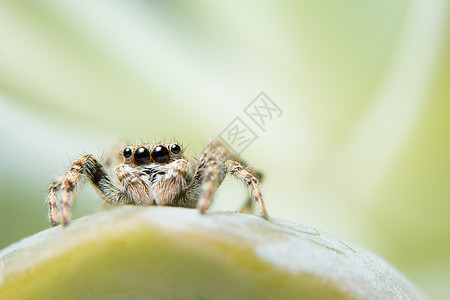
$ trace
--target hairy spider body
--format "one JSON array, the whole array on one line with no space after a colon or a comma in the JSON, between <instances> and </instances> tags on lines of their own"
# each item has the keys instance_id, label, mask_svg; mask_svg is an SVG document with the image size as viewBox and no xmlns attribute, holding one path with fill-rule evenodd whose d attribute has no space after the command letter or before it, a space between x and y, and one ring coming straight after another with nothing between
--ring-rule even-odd
<instances>
[{"instance_id":1,"label":"hairy spider body","mask_svg":"<svg viewBox=\"0 0 450 300\"><path fill-rule=\"evenodd\" d=\"M106 168L95 158L90 154L82 156L74 161L68 171L50 185L47 198L49 209L48 215L51 226L55 226L61 223L66 226L71 218L71 207L74 201L74 193L86 177L90 181L105 203L113 205L144 205L175 206L193 208L197 207L202 214L209 208L214 194L228 173L247 185L250 191L250 197L244 207L250 207L254 200L257 211L263 218L267 218L267 214L260 190L258 179L262 178L261 174L250 169L239 157L217 140L213 139L206 146L199 161L185 154L179 145L175 143L152 143L136 145L125 145L120 149L111 151L105 165L115 170L116 179L110 178Z\"/></svg>"}]
</instances>

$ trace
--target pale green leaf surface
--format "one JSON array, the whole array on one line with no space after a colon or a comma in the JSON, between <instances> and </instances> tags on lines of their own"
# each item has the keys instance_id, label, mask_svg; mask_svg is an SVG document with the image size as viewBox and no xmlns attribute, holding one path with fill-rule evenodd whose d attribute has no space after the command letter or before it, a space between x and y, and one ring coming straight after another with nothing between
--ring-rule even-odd
<instances>
[{"instance_id":1,"label":"pale green leaf surface","mask_svg":"<svg viewBox=\"0 0 450 300\"><path fill-rule=\"evenodd\" d=\"M60 298L69 299L144 299L381 299L418 299L418 294L408 281L387 263L362 248L310 227L273 218L268 222L256 216L233 213L209 213L202 215L196 210L177 208L143 207L123 207L74 220L67 228L59 227L46 230L10 246L1 251L0 293L3 299L29 298L38 299Z\"/></svg>"}]
</instances>

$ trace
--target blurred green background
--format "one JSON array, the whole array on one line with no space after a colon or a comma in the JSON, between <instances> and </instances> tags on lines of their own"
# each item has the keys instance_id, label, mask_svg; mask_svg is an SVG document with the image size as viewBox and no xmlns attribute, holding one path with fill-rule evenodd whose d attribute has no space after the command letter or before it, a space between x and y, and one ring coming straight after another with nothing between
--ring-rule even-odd
<instances>
[{"instance_id":1,"label":"blurred green background","mask_svg":"<svg viewBox=\"0 0 450 300\"><path fill-rule=\"evenodd\" d=\"M188 152L199 153L207 139L220 133L263 90L284 111L283 115L269 123L266 131L244 151L243 157L266 175L263 190L267 207L271 215L313 226L359 244L381 255L405 274L433 299L450 298L450 107L450 2L443 0L358 1L354 0L259 1L174 1L2 0L0 4L0 248L47 228L45 198L46 188L79 154L87 152L99 156L124 137L135 141L174 138L188 146ZM227 180L218 192L213 209L237 209L245 197L245 189L232 180ZM87 184L80 194L75 210L75 217L96 212L102 203Z\"/></svg>"}]
</instances>

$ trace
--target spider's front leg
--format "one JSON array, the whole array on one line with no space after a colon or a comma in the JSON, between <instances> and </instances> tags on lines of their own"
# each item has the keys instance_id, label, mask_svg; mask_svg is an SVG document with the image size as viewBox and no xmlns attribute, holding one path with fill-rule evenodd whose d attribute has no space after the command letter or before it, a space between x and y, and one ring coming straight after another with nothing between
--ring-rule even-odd
<instances>
[{"instance_id":1,"label":"spider's front leg","mask_svg":"<svg viewBox=\"0 0 450 300\"><path fill-rule=\"evenodd\" d=\"M267 218L267 214L261 195L259 184L263 178L263 173L250 166L237 154L225 145L217 138L214 138L209 141L204 150L204 153L212 154L223 159L228 173L229 172L242 182L248 185L251 192L240 212L249 212L253 211L254 203L256 203L256 208L259 214L265 218Z\"/></svg>"},{"instance_id":2,"label":"spider's front leg","mask_svg":"<svg viewBox=\"0 0 450 300\"><path fill-rule=\"evenodd\" d=\"M192 197L198 195L199 199L197 205L201 213L204 213L209 207L211 203L213 195L225 177L226 173L229 173L248 186L250 190L251 198L255 201L257 210L260 216L268 220L268 216L262 197L258 180L255 176L243 168L240 163L230 160L223 161L215 156L208 154L204 154L188 193Z\"/></svg>"},{"instance_id":3,"label":"spider's front leg","mask_svg":"<svg viewBox=\"0 0 450 300\"><path fill-rule=\"evenodd\" d=\"M192 184L188 195L194 196L198 197L198 201L197 206L202 214L209 208L214 194L222 182L226 174L226 168L222 161L214 155L208 154L204 154L198 167Z\"/></svg>"},{"instance_id":4,"label":"spider's front leg","mask_svg":"<svg viewBox=\"0 0 450 300\"><path fill-rule=\"evenodd\" d=\"M113 204L121 203L126 201L126 197L110 180L102 165L91 155L84 155L74 161L68 171L50 185L47 198L47 202L49 207L49 211L48 215L51 226L55 226L61 223L66 226L71 218L71 207L73 203L73 195L75 190L83 182L83 175L85 175L99 192L103 199L107 202Z\"/></svg>"},{"instance_id":5,"label":"spider's front leg","mask_svg":"<svg viewBox=\"0 0 450 300\"><path fill-rule=\"evenodd\" d=\"M212 138L205 147L204 152L210 154L214 154L220 157L224 160L231 160L237 162L244 168L257 178L260 181L262 181L263 173L259 171L248 165L240 156L225 145L217 138Z\"/></svg>"}]
</instances>

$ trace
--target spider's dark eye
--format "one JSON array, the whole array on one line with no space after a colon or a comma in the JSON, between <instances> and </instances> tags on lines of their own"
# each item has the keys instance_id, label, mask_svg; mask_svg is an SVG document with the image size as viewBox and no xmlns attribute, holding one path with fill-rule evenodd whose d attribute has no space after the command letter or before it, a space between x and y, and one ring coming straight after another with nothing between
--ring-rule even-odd
<instances>
[{"instance_id":1,"label":"spider's dark eye","mask_svg":"<svg viewBox=\"0 0 450 300\"><path fill-rule=\"evenodd\" d=\"M125 158L129 158L132 154L132 150L129 148L125 148L123 151L123 155Z\"/></svg>"},{"instance_id":2,"label":"spider's dark eye","mask_svg":"<svg viewBox=\"0 0 450 300\"><path fill-rule=\"evenodd\" d=\"M141 147L137 149L134 154L134 158L137 164L145 164L149 162L150 158L150 154L148 149L144 147Z\"/></svg>"},{"instance_id":3,"label":"spider's dark eye","mask_svg":"<svg viewBox=\"0 0 450 300\"><path fill-rule=\"evenodd\" d=\"M160 163L164 163L168 161L170 157L170 156L169 152L167 148L163 146L158 146L156 147L155 147L152 153L152 157L155 162Z\"/></svg>"},{"instance_id":4,"label":"spider's dark eye","mask_svg":"<svg viewBox=\"0 0 450 300\"><path fill-rule=\"evenodd\" d=\"M181 149L181 148L178 144L174 144L172 145L171 145L170 149L172 153L176 154L180 153Z\"/></svg>"}]
</instances>

